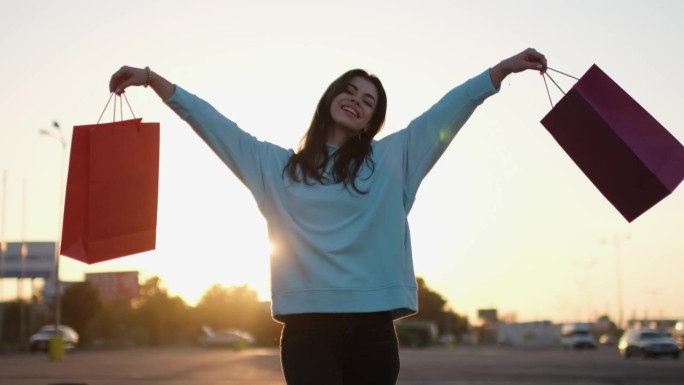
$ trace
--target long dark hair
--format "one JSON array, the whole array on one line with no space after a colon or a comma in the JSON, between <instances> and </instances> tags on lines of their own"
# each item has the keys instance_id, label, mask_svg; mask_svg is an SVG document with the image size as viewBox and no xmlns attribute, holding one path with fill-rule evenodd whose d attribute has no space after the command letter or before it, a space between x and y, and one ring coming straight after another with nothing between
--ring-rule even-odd
<instances>
[{"instance_id":1,"label":"long dark hair","mask_svg":"<svg viewBox=\"0 0 684 385\"><path fill-rule=\"evenodd\" d=\"M365 162L373 172L374 167L371 142L384 125L387 106L387 97L383 86L378 78L361 69L353 69L343 74L329 85L319 102L309 128L300 143L298 151L291 156L283 171L294 181L313 184L312 180L321 183L344 183L345 187L351 186L358 193L364 194L368 191L361 191L356 184L357 173ZM376 88L378 96L374 111L367 128L357 136L349 139L336 151L332 155L334 162L332 170L331 180L324 175L325 168L330 158L327 141L334 125L330 110L333 99L345 91L354 77L359 77L370 81Z\"/></svg>"}]
</instances>

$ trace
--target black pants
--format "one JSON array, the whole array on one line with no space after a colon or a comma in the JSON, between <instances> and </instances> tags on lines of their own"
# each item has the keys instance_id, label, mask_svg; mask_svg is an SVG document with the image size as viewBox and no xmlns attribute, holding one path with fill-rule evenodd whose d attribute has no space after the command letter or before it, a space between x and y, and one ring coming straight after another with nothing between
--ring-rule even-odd
<instances>
[{"instance_id":1,"label":"black pants","mask_svg":"<svg viewBox=\"0 0 684 385\"><path fill-rule=\"evenodd\" d=\"M375 313L301 314L287 316L284 320L285 324L281 337L281 362L287 385L395 385L400 368L397 337L393 322L389 312Z\"/></svg>"}]
</instances>

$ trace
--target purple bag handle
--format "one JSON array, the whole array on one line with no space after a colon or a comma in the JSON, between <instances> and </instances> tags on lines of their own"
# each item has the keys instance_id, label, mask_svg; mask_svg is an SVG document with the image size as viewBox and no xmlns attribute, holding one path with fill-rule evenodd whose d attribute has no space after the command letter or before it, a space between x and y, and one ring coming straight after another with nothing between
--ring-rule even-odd
<instances>
[{"instance_id":1,"label":"purple bag handle","mask_svg":"<svg viewBox=\"0 0 684 385\"><path fill-rule=\"evenodd\" d=\"M548 73L548 70L547 72L543 74L543 78L548 97L552 108L554 107L548 87L546 80L547 75L549 78L560 91L565 95L565 93L563 90L556 82ZM579 81L579 78L557 70L549 67L546 68L548 69L574 79Z\"/></svg>"}]
</instances>

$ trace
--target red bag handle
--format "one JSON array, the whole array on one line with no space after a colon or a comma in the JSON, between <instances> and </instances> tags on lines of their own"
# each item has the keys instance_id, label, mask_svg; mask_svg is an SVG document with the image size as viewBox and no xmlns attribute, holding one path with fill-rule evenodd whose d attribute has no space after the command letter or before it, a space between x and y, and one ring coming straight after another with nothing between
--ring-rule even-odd
<instances>
[{"instance_id":1,"label":"red bag handle","mask_svg":"<svg viewBox=\"0 0 684 385\"><path fill-rule=\"evenodd\" d=\"M124 92L120 95L118 95L119 99L120 109L120 120L123 121L123 115L122 94L124 99L125 99L129 109L134 119L136 119L135 115ZM101 119L105 112L112 98L116 93L112 92L97 122L98 125ZM114 105L113 118L113 122L117 121L116 120L116 99L113 105Z\"/></svg>"},{"instance_id":2,"label":"red bag handle","mask_svg":"<svg viewBox=\"0 0 684 385\"><path fill-rule=\"evenodd\" d=\"M564 95L566 94L563 90L556 82L548 73L548 70L547 72L543 74L543 78L548 97L552 108L554 107L548 87L546 80L547 75L549 78L563 94ZM580 79L576 77L549 67L546 68L548 69L561 74L567 76L576 80Z\"/></svg>"}]
</instances>

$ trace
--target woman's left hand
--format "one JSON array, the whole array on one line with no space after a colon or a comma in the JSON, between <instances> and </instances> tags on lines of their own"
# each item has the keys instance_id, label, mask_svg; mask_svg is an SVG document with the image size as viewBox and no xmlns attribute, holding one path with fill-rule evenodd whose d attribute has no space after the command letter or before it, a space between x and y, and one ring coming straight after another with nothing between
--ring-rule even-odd
<instances>
[{"instance_id":1,"label":"woman's left hand","mask_svg":"<svg viewBox=\"0 0 684 385\"><path fill-rule=\"evenodd\" d=\"M517 73L526 70L538 70L542 74L546 72L547 66L547 62L545 56L532 48L529 48L513 56L502 61L490 69L490 75L493 84L496 88L500 87L501 83L505 77L512 73Z\"/></svg>"}]
</instances>

